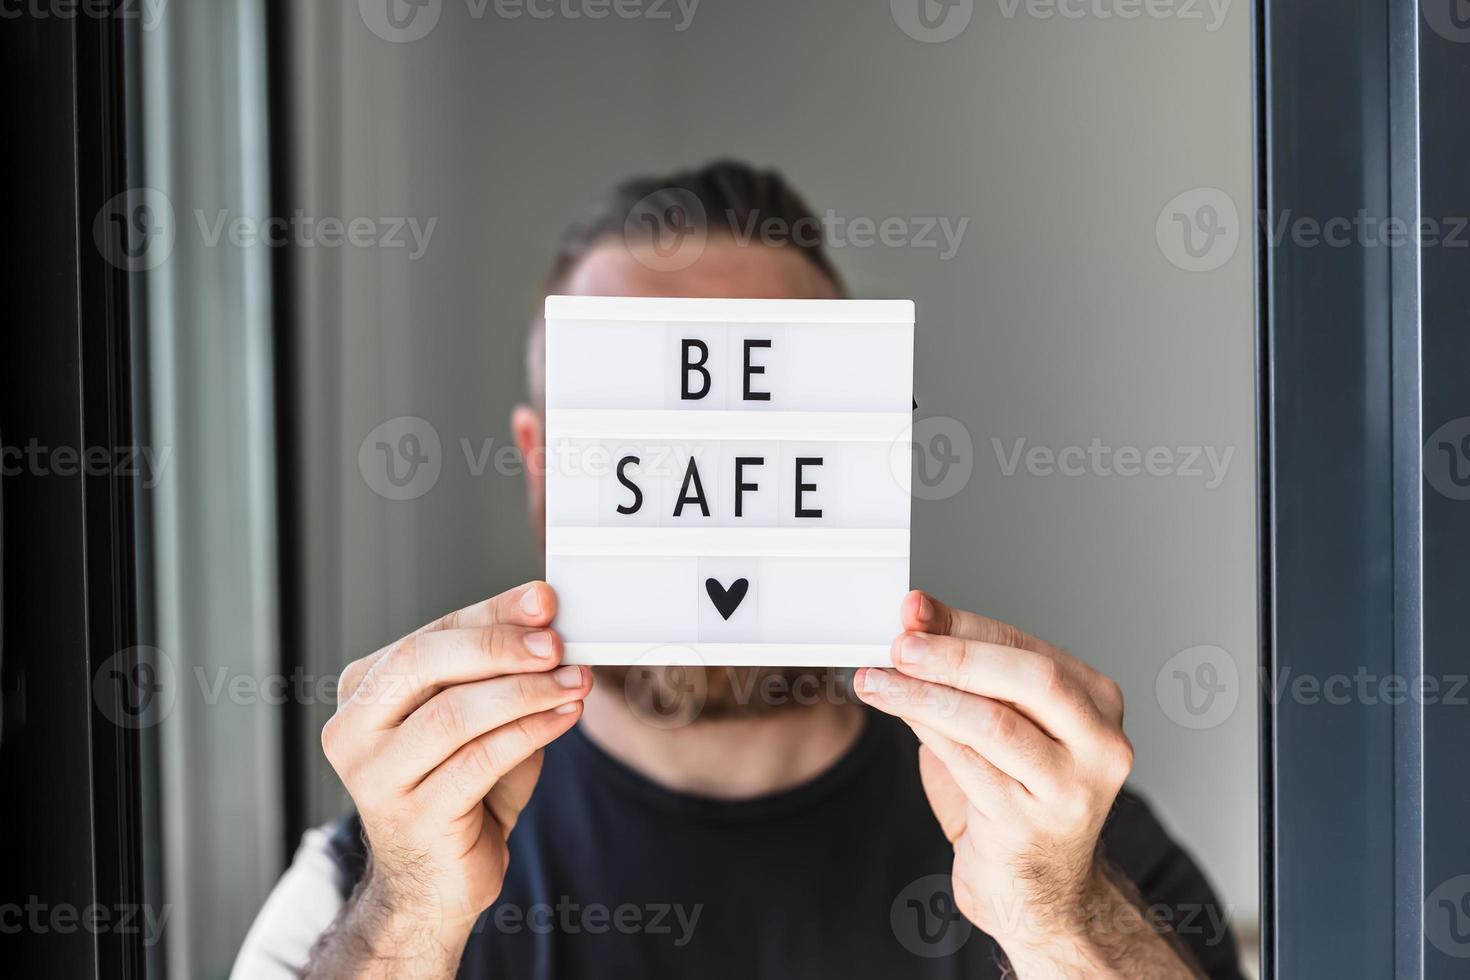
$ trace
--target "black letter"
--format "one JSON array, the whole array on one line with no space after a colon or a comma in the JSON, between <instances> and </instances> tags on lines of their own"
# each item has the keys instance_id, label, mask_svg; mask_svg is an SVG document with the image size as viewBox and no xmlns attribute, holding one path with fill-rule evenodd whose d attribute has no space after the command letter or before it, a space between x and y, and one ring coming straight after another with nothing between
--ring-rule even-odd
<instances>
[{"instance_id":1,"label":"black letter","mask_svg":"<svg viewBox=\"0 0 1470 980\"><path fill-rule=\"evenodd\" d=\"M748 464L753 465L764 465L764 457L736 457L735 462L735 506L734 513L735 517L743 516L742 494L744 490L758 490L758 485L754 483L748 484L742 482L743 476L743 467Z\"/></svg>"},{"instance_id":2,"label":"black letter","mask_svg":"<svg viewBox=\"0 0 1470 980\"><path fill-rule=\"evenodd\" d=\"M633 492L634 498L632 506L618 505L616 509L619 514L633 514L639 510L643 501L643 495L639 487L629 480L624 473L625 468L629 463L640 464L641 460L636 456L625 456L619 460L617 467L617 477L619 481Z\"/></svg>"},{"instance_id":3,"label":"black letter","mask_svg":"<svg viewBox=\"0 0 1470 980\"><path fill-rule=\"evenodd\" d=\"M703 516L708 517L710 513L704 495L696 464L695 458L691 456L686 471L679 498L673 513L674 517L680 517L685 503L694 502L699 504ZM695 493L692 497L687 493L691 480L695 488Z\"/></svg>"},{"instance_id":4,"label":"black letter","mask_svg":"<svg viewBox=\"0 0 1470 980\"><path fill-rule=\"evenodd\" d=\"M682 339L683 370L681 380L681 399L686 400L698 400L706 396L710 390L711 380L708 370L703 366L707 361L709 353L707 345L703 341L695 339ZM691 392L689 382L691 371L696 371L703 376L704 382L702 389L696 394ZM698 348L701 354L699 361L691 361L688 356L693 348Z\"/></svg>"},{"instance_id":5,"label":"black letter","mask_svg":"<svg viewBox=\"0 0 1470 980\"><path fill-rule=\"evenodd\" d=\"M752 374L765 374L765 366L751 365L751 352L754 347L771 348L772 340L755 340L747 339L744 343L744 371L743 388L744 400L755 400L770 401L770 392L753 392L750 387Z\"/></svg>"},{"instance_id":6,"label":"black letter","mask_svg":"<svg viewBox=\"0 0 1470 980\"><path fill-rule=\"evenodd\" d=\"M803 509L802 504L802 495L804 491L816 489L816 485L802 483L802 470L805 465L820 466L824 460L820 457L798 457L795 461L796 494L795 499L795 517L800 518L819 518L823 515L821 508L811 509Z\"/></svg>"}]
</instances>

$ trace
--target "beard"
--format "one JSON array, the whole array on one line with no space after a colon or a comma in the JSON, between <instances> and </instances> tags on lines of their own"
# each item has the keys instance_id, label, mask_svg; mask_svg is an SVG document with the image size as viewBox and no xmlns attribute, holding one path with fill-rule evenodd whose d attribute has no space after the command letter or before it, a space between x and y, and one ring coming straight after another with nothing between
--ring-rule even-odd
<instances>
[{"instance_id":1,"label":"beard","mask_svg":"<svg viewBox=\"0 0 1470 980\"><path fill-rule=\"evenodd\" d=\"M712 721L754 718L802 708L821 702L837 703L856 702L849 689L847 673L831 668L763 667L698 667L675 665L655 667L639 666L593 667L596 683L620 692L636 716L659 727L674 728L699 720Z\"/></svg>"}]
</instances>

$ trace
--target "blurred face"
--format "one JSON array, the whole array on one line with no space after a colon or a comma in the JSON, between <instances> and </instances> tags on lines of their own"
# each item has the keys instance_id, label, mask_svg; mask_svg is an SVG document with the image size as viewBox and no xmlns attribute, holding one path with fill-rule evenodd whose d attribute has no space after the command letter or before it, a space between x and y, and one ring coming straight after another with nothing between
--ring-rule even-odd
<instances>
[{"instance_id":1,"label":"blurred face","mask_svg":"<svg viewBox=\"0 0 1470 980\"><path fill-rule=\"evenodd\" d=\"M741 245L725 235L711 235L697 258L687 268L667 271L654 253L613 240L594 248L570 271L559 291L568 295L834 299L843 297L835 284L795 247L758 244ZM707 669L602 667L593 668L599 684L622 688L634 710L661 717L696 716L700 721L747 717L811 703L811 695L835 688L825 669L744 667ZM522 405L512 417L515 439L525 459L539 453L545 442L538 411ZM527 467L531 516L539 534L544 525L544 481ZM530 362L534 382L539 388L542 372L540 322Z\"/></svg>"}]
</instances>

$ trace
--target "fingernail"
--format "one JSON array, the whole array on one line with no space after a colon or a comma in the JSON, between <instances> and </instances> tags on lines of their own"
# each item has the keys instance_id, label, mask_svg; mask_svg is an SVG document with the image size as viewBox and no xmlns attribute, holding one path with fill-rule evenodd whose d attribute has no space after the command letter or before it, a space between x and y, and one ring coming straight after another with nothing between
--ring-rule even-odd
<instances>
[{"instance_id":1,"label":"fingernail","mask_svg":"<svg viewBox=\"0 0 1470 980\"><path fill-rule=\"evenodd\" d=\"M861 683L863 691L869 694L878 694L883 691L886 681L882 671L875 668L870 668L865 671Z\"/></svg>"},{"instance_id":2,"label":"fingernail","mask_svg":"<svg viewBox=\"0 0 1470 980\"><path fill-rule=\"evenodd\" d=\"M534 584L527 588L520 600L520 607L523 613L532 616L539 615L541 611L541 603L538 587Z\"/></svg>"},{"instance_id":3,"label":"fingernail","mask_svg":"<svg viewBox=\"0 0 1470 980\"><path fill-rule=\"evenodd\" d=\"M571 701L560 705L553 709L556 714L562 715L574 712L578 709L580 701Z\"/></svg>"},{"instance_id":4,"label":"fingernail","mask_svg":"<svg viewBox=\"0 0 1470 980\"><path fill-rule=\"evenodd\" d=\"M932 603L928 596L921 591L917 612L920 619L926 621L930 620L934 613L934 608Z\"/></svg>"},{"instance_id":5,"label":"fingernail","mask_svg":"<svg viewBox=\"0 0 1470 980\"><path fill-rule=\"evenodd\" d=\"M534 656L540 658L549 658L553 652L553 642L551 634L545 631L538 631L528 634L524 639L524 643L529 652Z\"/></svg>"},{"instance_id":6,"label":"fingernail","mask_svg":"<svg viewBox=\"0 0 1470 980\"><path fill-rule=\"evenodd\" d=\"M552 673L556 683L562 687L570 689L579 688L582 684L582 672L580 667L575 665L567 665L559 668Z\"/></svg>"},{"instance_id":7,"label":"fingernail","mask_svg":"<svg viewBox=\"0 0 1470 980\"><path fill-rule=\"evenodd\" d=\"M923 636L917 635L908 635L901 641L899 649L899 659L902 664L916 664L922 661L928 654L929 644Z\"/></svg>"}]
</instances>

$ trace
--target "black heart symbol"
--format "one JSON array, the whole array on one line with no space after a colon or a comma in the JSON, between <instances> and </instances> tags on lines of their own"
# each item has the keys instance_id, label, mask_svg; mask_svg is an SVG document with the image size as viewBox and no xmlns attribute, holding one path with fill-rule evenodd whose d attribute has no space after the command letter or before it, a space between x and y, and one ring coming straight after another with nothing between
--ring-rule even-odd
<instances>
[{"instance_id":1,"label":"black heart symbol","mask_svg":"<svg viewBox=\"0 0 1470 980\"><path fill-rule=\"evenodd\" d=\"M735 581L728 590L724 587L714 578L707 578L705 584L706 591L717 610L724 620L728 620L740 604L748 592L749 584L748 579L742 578Z\"/></svg>"}]
</instances>

